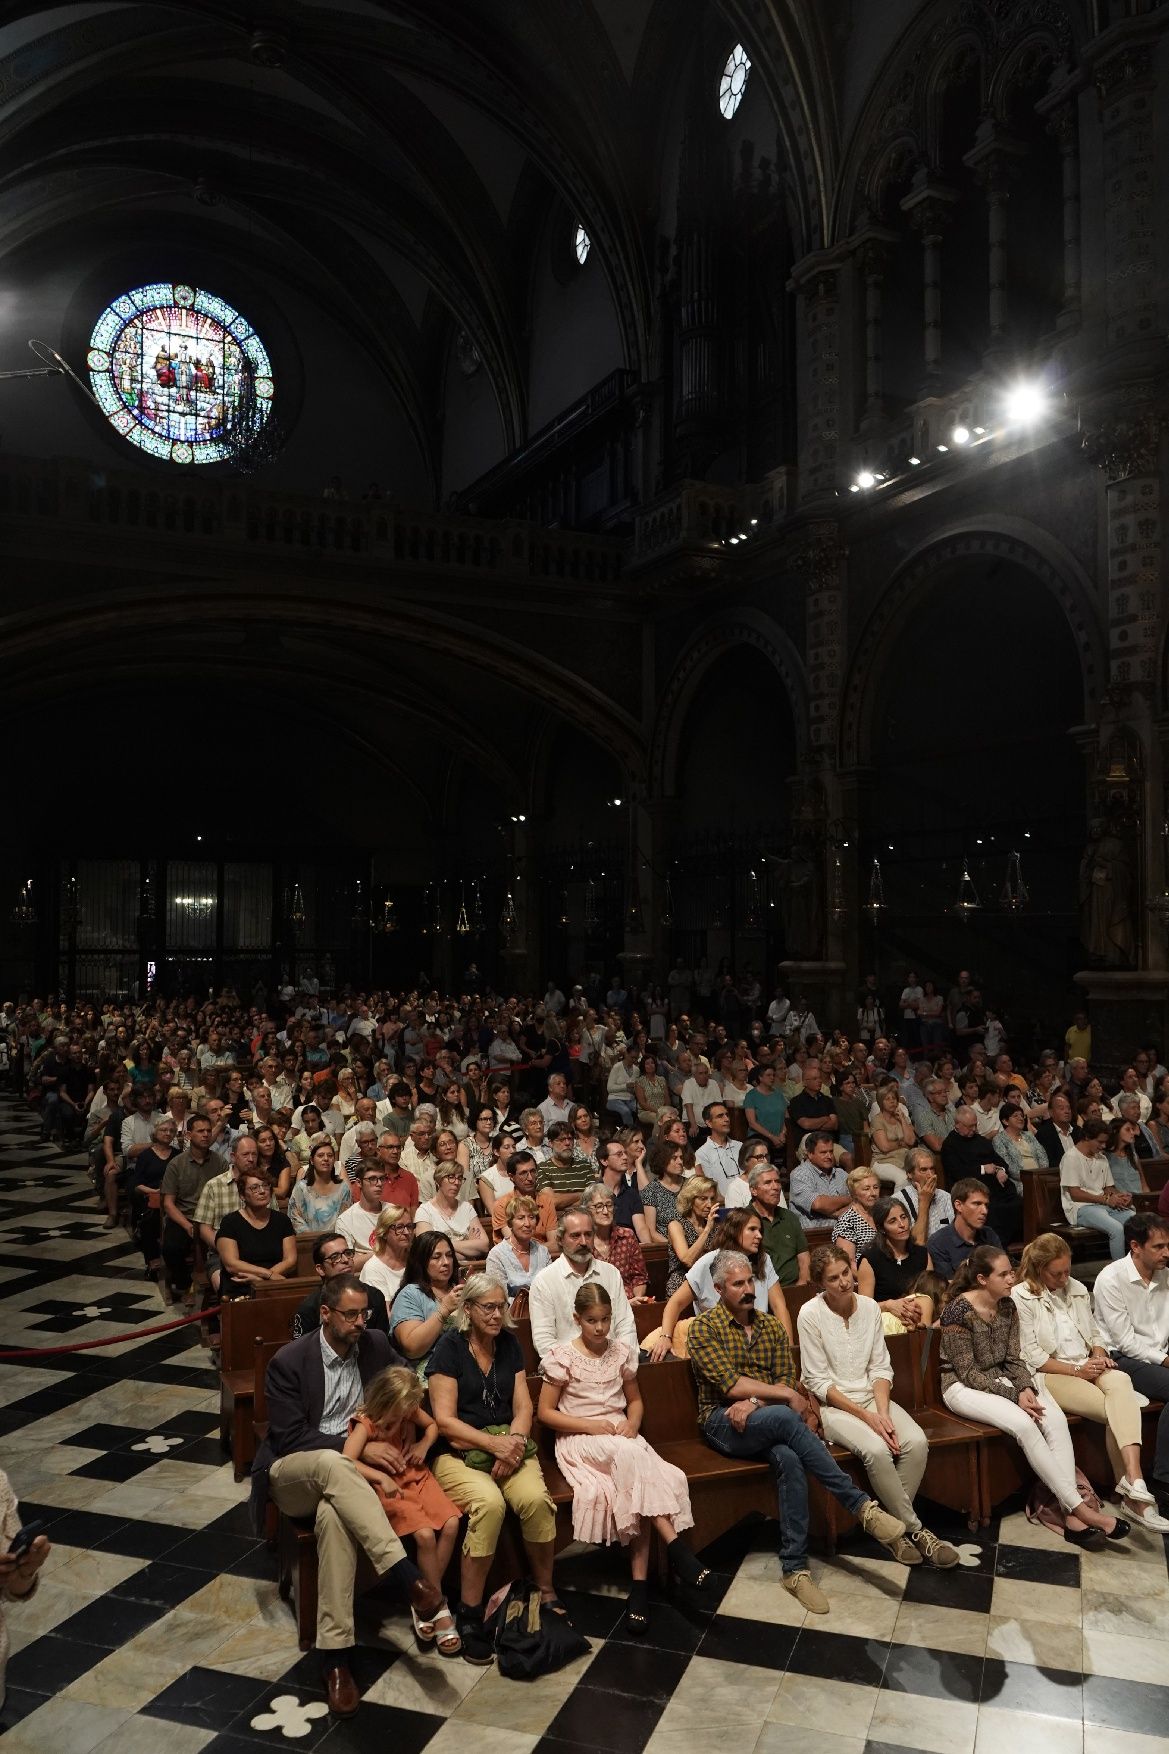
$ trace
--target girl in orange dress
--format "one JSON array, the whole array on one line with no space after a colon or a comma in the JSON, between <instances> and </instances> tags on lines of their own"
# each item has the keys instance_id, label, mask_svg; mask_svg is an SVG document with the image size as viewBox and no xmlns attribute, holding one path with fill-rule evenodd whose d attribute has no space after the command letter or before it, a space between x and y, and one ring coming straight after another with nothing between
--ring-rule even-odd
<instances>
[{"instance_id":1,"label":"girl in orange dress","mask_svg":"<svg viewBox=\"0 0 1169 1754\"><path fill-rule=\"evenodd\" d=\"M441 1594L443 1577L453 1553L462 1513L440 1488L425 1460L439 1433L436 1423L421 1406L426 1388L413 1370L392 1366L379 1373L367 1386L364 1404L353 1417L343 1452L373 1487L396 1535L414 1537L418 1570ZM412 1609L416 1637L423 1646L436 1643L440 1655L457 1656L462 1645L445 1598L431 1620L421 1620ZM404 1454L407 1464L401 1473L391 1474L362 1460L364 1449L370 1440L392 1444Z\"/></svg>"}]
</instances>

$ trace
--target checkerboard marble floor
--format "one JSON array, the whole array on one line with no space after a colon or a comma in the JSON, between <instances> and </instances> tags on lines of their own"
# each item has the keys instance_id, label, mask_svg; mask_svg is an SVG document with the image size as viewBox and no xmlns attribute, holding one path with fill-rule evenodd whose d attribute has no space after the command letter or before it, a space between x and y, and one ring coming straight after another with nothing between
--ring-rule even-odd
<instances>
[{"instance_id":1,"label":"checkerboard marble floor","mask_svg":"<svg viewBox=\"0 0 1169 1754\"><path fill-rule=\"evenodd\" d=\"M899 1567L863 1539L847 1543L833 1562L814 1565L833 1602L828 1618L807 1617L779 1590L773 1528L761 1520L738 1529L707 1554L717 1573L700 1612L668 1595L654 1602L650 1636L632 1641L622 1629L624 1578L619 1559L594 1551L572 1552L561 1564L562 1593L591 1650L567 1671L526 1684L417 1650L402 1610L377 1592L362 1600L356 1674L365 1697L359 1716L342 1724L328 1717L315 1659L298 1651L289 1610L277 1595L272 1558L250 1530L244 1495L219 1447L217 1378L189 1328L154 1338L134 1332L167 1315L123 1231L104 1232L79 1161L38 1147L35 1121L13 1101L0 1098L0 1295L2 1347L45 1350L45 1359L0 1360L0 1452L27 1519L44 1518L54 1547L34 1601L6 1609L13 1645L3 1723L7 1754L198 1754L253 1754L283 1746L339 1754L523 1754L605 1749L617 1754L704 1754L721 1739L743 1754L886 1754L903 1749L972 1754L1169 1754L1169 1574L1163 1537L1135 1536L1127 1550L1081 1556L1013 1508L974 1540L940 1512L933 1525L962 1546L963 1566L951 1574ZM60 1355L46 1349L121 1332L132 1336L107 1349Z\"/></svg>"}]
</instances>

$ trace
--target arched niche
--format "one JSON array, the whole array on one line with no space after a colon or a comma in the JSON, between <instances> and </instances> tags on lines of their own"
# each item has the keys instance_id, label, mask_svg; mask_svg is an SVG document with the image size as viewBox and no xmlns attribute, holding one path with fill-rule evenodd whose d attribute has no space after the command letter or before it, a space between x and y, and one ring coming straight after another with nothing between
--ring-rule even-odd
<instances>
[{"instance_id":1,"label":"arched niche","mask_svg":"<svg viewBox=\"0 0 1169 1754\"><path fill-rule=\"evenodd\" d=\"M940 542L895 580L863 634L846 695L843 761L859 767L861 891L867 892L872 858L880 860L885 908L875 941L865 920L863 955L893 983L910 967L940 980L969 965L1023 1028L1024 1014L1062 1003L1076 960L1077 880L1086 829L1083 759L1072 731L1092 718L1103 667L1098 630L1073 576L1064 576L1023 543L990 535ZM1000 906L1010 853L1019 852L1030 901L1026 916L1013 916ZM967 922L955 911L962 892L981 905ZM974 889L961 891L964 869Z\"/></svg>"},{"instance_id":2,"label":"arched niche","mask_svg":"<svg viewBox=\"0 0 1169 1754\"><path fill-rule=\"evenodd\" d=\"M729 711L733 702L749 692L757 712L752 733L740 752L751 751L751 760L762 747L760 739L778 711L780 725L791 724L792 764L782 772L785 779L805 745L807 732L807 685L802 659L792 640L774 620L759 611L749 609L705 623L695 631L670 674L658 709L651 749L651 784L656 795L678 796L686 783L685 770L679 759L681 738L692 705L699 696L710 694L710 669L725 656L731 660L728 669L734 678L738 658L745 676L753 678L748 692L733 680L722 705Z\"/></svg>"},{"instance_id":3,"label":"arched niche","mask_svg":"<svg viewBox=\"0 0 1169 1754\"><path fill-rule=\"evenodd\" d=\"M771 661L753 645L726 646L712 661L691 693L678 735L675 792L677 800L675 822L680 835L724 832L730 836L758 827L781 843L785 838L788 815L787 780L797 765L797 742L791 702Z\"/></svg>"}]
</instances>

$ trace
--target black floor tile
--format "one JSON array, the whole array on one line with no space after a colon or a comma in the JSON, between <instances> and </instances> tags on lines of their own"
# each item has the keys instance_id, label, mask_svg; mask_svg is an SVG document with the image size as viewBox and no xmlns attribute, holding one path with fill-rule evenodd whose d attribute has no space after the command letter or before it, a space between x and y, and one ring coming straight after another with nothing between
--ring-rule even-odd
<instances>
[{"instance_id":1,"label":"black floor tile","mask_svg":"<svg viewBox=\"0 0 1169 1754\"><path fill-rule=\"evenodd\" d=\"M0 1728L9 1729L46 1703L43 1695L9 1684L3 1706L0 1710Z\"/></svg>"},{"instance_id":2,"label":"black floor tile","mask_svg":"<svg viewBox=\"0 0 1169 1754\"><path fill-rule=\"evenodd\" d=\"M973 1704L978 1703L983 1676L983 1658L946 1652L916 1645L893 1645L889 1649L884 1671L883 1685L886 1689L942 1699L951 1699Z\"/></svg>"},{"instance_id":3,"label":"black floor tile","mask_svg":"<svg viewBox=\"0 0 1169 1754\"><path fill-rule=\"evenodd\" d=\"M79 1384L76 1379L64 1378L59 1386L55 1384L40 1389L10 1404L8 1410L20 1413L25 1423L65 1409L86 1397L91 1390Z\"/></svg>"},{"instance_id":4,"label":"black floor tile","mask_svg":"<svg viewBox=\"0 0 1169 1754\"><path fill-rule=\"evenodd\" d=\"M1083 1710L1083 1677L1079 1669L1043 1668L988 1656L984 1663L980 1703L997 1707L1078 1720ZM1078 1651L1078 1630L1073 1629L1069 1642ZM1168 1697L1169 1689L1152 1689Z\"/></svg>"},{"instance_id":5,"label":"black floor tile","mask_svg":"<svg viewBox=\"0 0 1169 1754\"><path fill-rule=\"evenodd\" d=\"M1066 1547L1061 1551L1005 1545L998 1546L996 1557L996 1576L1017 1580L1078 1588L1080 1584L1080 1553Z\"/></svg>"},{"instance_id":6,"label":"black floor tile","mask_svg":"<svg viewBox=\"0 0 1169 1754\"><path fill-rule=\"evenodd\" d=\"M127 1444L141 1439L144 1428L99 1423L84 1428L71 1436L59 1440L61 1444L106 1451L118 1449Z\"/></svg>"},{"instance_id":7,"label":"black floor tile","mask_svg":"<svg viewBox=\"0 0 1169 1754\"><path fill-rule=\"evenodd\" d=\"M202 1437L214 1434L218 1429L218 1420L209 1414L192 1411L186 1411L176 1415L165 1422L153 1428L156 1433L167 1436L178 1435L194 1438Z\"/></svg>"},{"instance_id":8,"label":"black floor tile","mask_svg":"<svg viewBox=\"0 0 1169 1754\"><path fill-rule=\"evenodd\" d=\"M813 1628L801 1628L788 1666L792 1672L817 1678L873 1686L880 1685L889 1647L880 1641Z\"/></svg>"},{"instance_id":9,"label":"black floor tile","mask_svg":"<svg viewBox=\"0 0 1169 1754\"><path fill-rule=\"evenodd\" d=\"M179 1566L163 1560L156 1560L115 1587L110 1595L124 1600L151 1603L160 1608L173 1608L203 1587L215 1574L211 1567L201 1571L189 1566Z\"/></svg>"},{"instance_id":10,"label":"black floor tile","mask_svg":"<svg viewBox=\"0 0 1169 1754\"><path fill-rule=\"evenodd\" d=\"M356 1717L345 1721L331 1720L331 1727L319 1745L320 1754L391 1754L420 1754L441 1727L444 1720L439 1717L416 1711L363 1703ZM474 1728L468 1724L468 1744L474 1745Z\"/></svg>"},{"instance_id":11,"label":"black floor tile","mask_svg":"<svg viewBox=\"0 0 1169 1754\"><path fill-rule=\"evenodd\" d=\"M715 1614L698 1647L698 1656L782 1670L789 1666L799 1634L798 1628L759 1622L745 1622L742 1618Z\"/></svg>"},{"instance_id":12,"label":"black floor tile","mask_svg":"<svg viewBox=\"0 0 1169 1754\"><path fill-rule=\"evenodd\" d=\"M649 1647L643 1643L639 1646L608 1643L596 1653L586 1672L585 1685L605 1692L630 1693L644 1699L658 1699L663 1705L670 1699L691 1659L689 1654Z\"/></svg>"},{"instance_id":13,"label":"black floor tile","mask_svg":"<svg viewBox=\"0 0 1169 1754\"><path fill-rule=\"evenodd\" d=\"M1095 1725L1164 1738L1169 1724L1169 1687L1093 1675L1084 1677L1082 1690L1086 1748L1091 1746L1091 1730L1086 1726Z\"/></svg>"},{"instance_id":14,"label":"black floor tile","mask_svg":"<svg viewBox=\"0 0 1169 1754\"><path fill-rule=\"evenodd\" d=\"M161 1457L145 1453L133 1454L123 1450L113 1452L94 1458L71 1471L75 1477L107 1480L112 1482L123 1483L134 1478L159 1461Z\"/></svg>"},{"instance_id":15,"label":"black floor tile","mask_svg":"<svg viewBox=\"0 0 1169 1754\"><path fill-rule=\"evenodd\" d=\"M625 1612L625 1600L621 1598L582 1591L558 1589L558 1595L567 1610L574 1627L586 1637L607 1639Z\"/></svg>"},{"instance_id":16,"label":"black floor tile","mask_svg":"<svg viewBox=\"0 0 1169 1754\"><path fill-rule=\"evenodd\" d=\"M249 1504L246 1498L208 1524L203 1533L221 1532L256 1538Z\"/></svg>"},{"instance_id":17,"label":"black floor tile","mask_svg":"<svg viewBox=\"0 0 1169 1754\"><path fill-rule=\"evenodd\" d=\"M661 1700L634 1698L600 1690L581 1684L571 1694L549 1725L544 1737L536 1745L538 1749L557 1750L557 1743L570 1742L586 1748L611 1750L615 1754L640 1754L656 1726L664 1708Z\"/></svg>"},{"instance_id":18,"label":"black floor tile","mask_svg":"<svg viewBox=\"0 0 1169 1754\"><path fill-rule=\"evenodd\" d=\"M160 1618L157 1604L106 1595L97 1599L58 1625L54 1630L57 1635L109 1651L118 1649Z\"/></svg>"},{"instance_id":19,"label":"black floor tile","mask_svg":"<svg viewBox=\"0 0 1169 1754\"><path fill-rule=\"evenodd\" d=\"M128 1522L95 1544L102 1550L126 1556L153 1559L161 1557L176 1546L186 1542L190 1536L190 1531L184 1527L147 1521L139 1522Z\"/></svg>"},{"instance_id":20,"label":"black floor tile","mask_svg":"<svg viewBox=\"0 0 1169 1754\"><path fill-rule=\"evenodd\" d=\"M747 1518L703 1549L701 1553L703 1563L721 1570L735 1570L747 1553L767 1548L777 1552L779 1535L778 1524L759 1514Z\"/></svg>"},{"instance_id":21,"label":"black floor tile","mask_svg":"<svg viewBox=\"0 0 1169 1754\"><path fill-rule=\"evenodd\" d=\"M228 1458L228 1453L224 1449L217 1434L193 1439L181 1448L177 1448L168 1452L169 1456L184 1462L221 1467Z\"/></svg>"},{"instance_id":22,"label":"black floor tile","mask_svg":"<svg viewBox=\"0 0 1169 1754\"><path fill-rule=\"evenodd\" d=\"M225 1568L226 1575L255 1579L275 1581L277 1574L277 1556L261 1542Z\"/></svg>"},{"instance_id":23,"label":"black floor tile","mask_svg":"<svg viewBox=\"0 0 1169 1754\"><path fill-rule=\"evenodd\" d=\"M208 1730L228 1730L254 1700L274 1691L270 1684L262 1680L199 1667L194 1667L167 1688L149 1704L147 1715Z\"/></svg>"},{"instance_id":24,"label":"black floor tile","mask_svg":"<svg viewBox=\"0 0 1169 1754\"><path fill-rule=\"evenodd\" d=\"M942 1571L924 1564L909 1569L902 1598L904 1602L959 1609L984 1614L989 1612L993 1593L994 1577L962 1566Z\"/></svg>"},{"instance_id":25,"label":"black floor tile","mask_svg":"<svg viewBox=\"0 0 1169 1754\"><path fill-rule=\"evenodd\" d=\"M167 1552L167 1563L175 1565L191 1566L201 1570L226 1571L236 1562L263 1545L254 1536L248 1537L229 1534L219 1531L211 1532L204 1530L189 1535Z\"/></svg>"},{"instance_id":26,"label":"black floor tile","mask_svg":"<svg viewBox=\"0 0 1169 1754\"><path fill-rule=\"evenodd\" d=\"M72 1512L62 1507L42 1504L33 1500L19 1498L19 1513L23 1524L35 1520L48 1524L60 1524L65 1519L85 1513ZM54 1529L51 1539L55 1541L68 1542L68 1537ZM114 1519L101 1518L96 1520L113 1524ZM70 1544L87 1545L83 1540Z\"/></svg>"},{"instance_id":27,"label":"black floor tile","mask_svg":"<svg viewBox=\"0 0 1169 1754\"><path fill-rule=\"evenodd\" d=\"M58 1693L102 1660L100 1651L93 1646L64 1638L51 1633L35 1640L10 1659L7 1678L9 1685L45 1696Z\"/></svg>"}]
</instances>

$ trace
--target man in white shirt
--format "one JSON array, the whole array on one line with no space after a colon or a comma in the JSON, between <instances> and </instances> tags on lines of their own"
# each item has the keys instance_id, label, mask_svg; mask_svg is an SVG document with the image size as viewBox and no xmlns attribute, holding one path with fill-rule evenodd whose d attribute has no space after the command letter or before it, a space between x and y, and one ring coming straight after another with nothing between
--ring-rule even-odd
<instances>
[{"instance_id":1,"label":"man in white shirt","mask_svg":"<svg viewBox=\"0 0 1169 1754\"><path fill-rule=\"evenodd\" d=\"M682 1112L690 1138L706 1137L708 1129L703 1119L703 1111L710 1103L721 1100L722 1094L719 1084L712 1076L708 1065L704 1061L696 1060L691 1075L685 1080L680 1095Z\"/></svg>"},{"instance_id":2,"label":"man in white shirt","mask_svg":"<svg viewBox=\"0 0 1169 1754\"><path fill-rule=\"evenodd\" d=\"M552 1073L548 1079L548 1095L537 1107L544 1120L546 1128L558 1121L570 1121L573 1105L569 1098L568 1081L562 1073Z\"/></svg>"},{"instance_id":3,"label":"man in white shirt","mask_svg":"<svg viewBox=\"0 0 1169 1754\"><path fill-rule=\"evenodd\" d=\"M787 1026L791 1011L791 1001L777 988L774 997L767 1010L766 1017L769 1035L773 1038L784 1036L787 1032Z\"/></svg>"},{"instance_id":4,"label":"man in white shirt","mask_svg":"<svg viewBox=\"0 0 1169 1754\"><path fill-rule=\"evenodd\" d=\"M719 1190L720 1203L725 1203L728 1186L738 1176L740 1145L730 1137L730 1112L720 1097L708 1103L702 1112L703 1123L709 1128L710 1136L696 1153L696 1164Z\"/></svg>"},{"instance_id":5,"label":"man in white shirt","mask_svg":"<svg viewBox=\"0 0 1169 1754\"><path fill-rule=\"evenodd\" d=\"M630 1366L636 1370L639 1350L634 1318L619 1271L609 1263L596 1260L593 1253L594 1232L592 1216L576 1207L566 1209L556 1228L561 1250L559 1258L535 1275L529 1289L529 1308L533 1345L540 1358L555 1345L573 1339L579 1331L574 1321L573 1309L576 1295L583 1282L598 1281L608 1290L612 1305L611 1336L627 1345Z\"/></svg>"},{"instance_id":6,"label":"man in white shirt","mask_svg":"<svg viewBox=\"0 0 1169 1754\"><path fill-rule=\"evenodd\" d=\"M1129 1254L1102 1269L1094 1283L1095 1318L1114 1363L1128 1374L1138 1392L1165 1404L1159 1419L1151 1485L1162 1513L1169 1509L1169 1221L1156 1212L1137 1212L1128 1217L1124 1226Z\"/></svg>"},{"instance_id":7,"label":"man in white shirt","mask_svg":"<svg viewBox=\"0 0 1169 1754\"><path fill-rule=\"evenodd\" d=\"M342 1213L333 1226L335 1233L343 1236L352 1243L356 1251L351 1271L358 1273L373 1254L373 1230L382 1209L382 1191L385 1179L384 1167L376 1154L372 1159L361 1164L360 1201Z\"/></svg>"},{"instance_id":8,"label":"man in white shirt","mask_svg":"<svg viewBox=\"0 0 1169 1754\"><path fill-rule=\"evenodd\" d=\"M615 1062L608 1073L606 1103L608 1110L619 1118L622 1124L633 1127L637 1127L637 1107L632 1088L638 1077L636 1052L632 1045L626 1045L619 1060Z\"/></svg>"}]
</instances>

